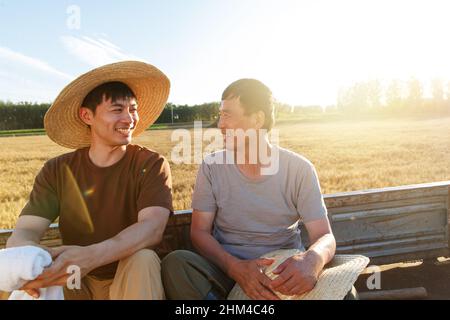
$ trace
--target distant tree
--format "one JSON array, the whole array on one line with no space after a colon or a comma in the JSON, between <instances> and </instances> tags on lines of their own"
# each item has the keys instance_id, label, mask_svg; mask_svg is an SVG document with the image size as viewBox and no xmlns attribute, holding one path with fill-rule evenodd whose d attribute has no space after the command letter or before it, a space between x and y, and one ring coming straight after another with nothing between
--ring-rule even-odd
<instances>
[{"instance_id":1,"label":"distant tree","mask_svg":"<svg viewBox=\"0 0 450 320\"><path fill-rule=\"evenodd\" d=\"M379 80L375 79L376 80L371 80L366 83L367 87L367 103L369 108L372 109L377 109L381 107L382 88L381 84Z\"/></svg>"},{"instance_id":2,"label":"distant tree","mask_svg":"<svg viewBox=\"0 0 450 320\"><path fill-rule=\"evenodd\" d=\"M448 112L449 111L450 113L450 81L447 81L447 83L445 95L445 106Z\"/></svg>"},{"instance_id":3,"label":"distant tree","mask_svg":"<svg viewBox=\"0 0 450 320\"><path fill-rule=\"evenodd\" d=\"M346 88L340 88L338 95L338 108L346 112L358 112L366 110L369 108L369 87L367 82L356 82L353 86Z\"/></svg>"},{"instance_id":4,"label":"distant tree","mask_svg":"<svg viewBox=\"0 0 450 320\"><path fill-rule=\"evenodd\" d=\"M281 113L287 113L294 112L294 107L288 104L277 101L274 101L274 106L275 112L276 114Z\"/></svg>"},{"instance_id":5,"label":"distant tree","mask_svg":"<svg viewBox=\"0 0 450 320\"><path fill-rule=\"evenodd\" d=\"M423 92L422 83L417 79L413 77L409 80L408 85L408 90L407 103L407 107L413 109L419 109L423 104Z\"/></svg>"},{"instance_id":6,"label":"distant tree","mask_svg":"<svg viewBox=\"0 0 450 320\"><path fill-rule=\"evenodd\" d=\"M444 100L445 102L444 95L444 85L442 80L438 78L434 78L431 83L432 99L432 103L435 108L436 109L441 110L444 106Z\"/></svg>"},{"instance_id":7,"label":"distant tree","mask_svg":"<svg viewBox=\"0 0 450 320\"><path fill-rule=\"evenodd\" d=\"M402 104L402 99L401 86L400 81L396 80L393 80L389 85L386 91L386 104L388 108L393 109L401 108Z\"/></svg>"},{"instance_id":8,"label":"distant tree","mask_svg":"<svg viewBox=\"0 0 450 320\"><path fill-rule=\"evenodd\" d=\"M366 110L369 108L369 86L367 82L357 82L353 87L352 97L353 109L361 111Z\"/></svg>"},{"instance_id":9,"label":"distant tree","mask_svg":"<svg viewBox=\"0 0 450 320\"><path fill-rule=\"evenodd\" d=\"M349 88L343 87L338 88L337 101L336 105L338 110L345 110L349 104L350 102L350 92Z\"/></svg>"},{"instance_id":10,"label":"distant tree","mask_svg":"<svg viewBox=\"0 0 450 320\"><path fill-rule=\"evenodd\" d=\"M450 81L447 81L447 86L445 94L446 100L450 100Z\"/></svg>"}]
</instances>

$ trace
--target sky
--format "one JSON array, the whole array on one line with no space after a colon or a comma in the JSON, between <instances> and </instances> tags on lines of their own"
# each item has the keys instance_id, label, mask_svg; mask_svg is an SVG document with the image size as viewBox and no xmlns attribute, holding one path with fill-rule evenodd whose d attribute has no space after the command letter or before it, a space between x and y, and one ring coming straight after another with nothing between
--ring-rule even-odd
<instances>
[{"instance_id":1,"label":"sky","mask_svg":"<svg viewBox=\"0 0 450 320\"><path fill-rule=\"evenodd\" d=\"M449 1L425 0L392 1L380 0L339 0L166 0L90 1L42 0L38 1L18 0L0 0L0 100L51 102L72 79L98 66L123 60L142 60L154 65L164 72L171 81L170 102L178 104L197 104L219 100L222 92L229 83L241 78L256 78L268 85L277 100L293 105L334 104L340 88L356 82L377 79L384 81L395 79L405 80L415 77L425 82L435 78L450 79Z\"/></svg>"}]
</instances>

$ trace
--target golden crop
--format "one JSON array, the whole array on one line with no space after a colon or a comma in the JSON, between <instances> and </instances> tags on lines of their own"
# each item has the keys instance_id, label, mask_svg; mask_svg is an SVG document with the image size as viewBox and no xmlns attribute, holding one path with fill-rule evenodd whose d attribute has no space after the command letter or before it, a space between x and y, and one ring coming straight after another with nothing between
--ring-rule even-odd
<instances>
[{"instance_id":1,"label":"golden crop","mask_svg":"<svg viewBox=\"0 0 450 320\"><path fill-rule=\"evenodd\" d=\"M303 122L287 121L278 125L281 146L296 151L311 160L317 168L323 193L328 193L447 180L450 180L450 118L427 120L397 120L367 121ZM47 159L70 151L55 144L46 136L0 138L0 228L13 228L17 217L27 200L36 174ZM190 208L192 192L198 165L176 165L172 163L174 205L177 210ZM133 143L142 145L162 153L167 159L171 160L171 150L175 142L171 142L171 130L151 130L136 138Z\"/></svg>"}]
</instances>

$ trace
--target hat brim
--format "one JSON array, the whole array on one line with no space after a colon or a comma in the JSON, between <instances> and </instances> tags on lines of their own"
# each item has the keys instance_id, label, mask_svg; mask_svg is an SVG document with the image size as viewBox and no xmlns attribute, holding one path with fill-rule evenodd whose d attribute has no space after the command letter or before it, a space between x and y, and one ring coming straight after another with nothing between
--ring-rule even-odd
<instances>
[{"instance_id":1,"label":"hat brim","mask_svg":"<svg viewBox=\"0 0 450 320\"><path fill-rule=\"evenodd\" d=\"M369 262L369 258L361 255L335 255L332 261L327 265L319 276L318 280L314 288L310 291L300 295L287 296L277 292L276 293L279 298L283 300L341 300L346 296L361 273ZM261 256L261 258L265 258L276 259L273 263L265 269L265 274L272 280L278 277L272 271L276 269L283 262L290 257L303 251L297 249L280 249ZM249 299L237 283L226 298L229 300L247 300Z\"/></svg>"},{"instance_id":2,"label":"hat brim","mask_svg":"<svg viewBox=\"0 0 450 320\"><path fill-rule=\"evenodd\" d=\"M124 61L103 66L92 70L80 76L64 88L55 100L44 117L44 127L50 139L64 147L76 149L89 146L91 142L91 135L90 130L84 122L79 118L79 110L84 99L88 93L98 86L106 82L119 81L125 83L135 94L138 106L139 121L133 133L134 137L145 131L158 118L167 102L170 90L170 82L167 76L157 68L147 63L136 61Z\"/></svg>"}]
</instances>

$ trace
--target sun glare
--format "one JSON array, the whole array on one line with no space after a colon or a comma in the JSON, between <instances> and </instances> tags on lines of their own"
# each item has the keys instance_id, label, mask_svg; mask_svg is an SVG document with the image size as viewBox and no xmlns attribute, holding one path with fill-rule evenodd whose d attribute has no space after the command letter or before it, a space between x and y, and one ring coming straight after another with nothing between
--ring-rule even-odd
<instances>
[{"instance_id":1,"label":"sun glare","mask_svg":"<svg viewBox=\"0 0 450 320\"><path fill-rule=\"evenodd\" d=\"M251 17L251 23L257 27L240 29L238 34L247 39L246 32L252 40L240 45L240 60L248 62L240 68L242 73L251 74L267 82L279 99L292 104L334 104L340 87L351 85L356 82L377 79L385 83L395 79L406 81L413 77L418 79L426 85L434 78L441 78L446 80L450 78L450 66L447 62L450 55L450 48L446 33L450 28L450 21L445 16L450 8L450 4L443 1L363 1L319 1L315 2L295 1L287 1L279 3L268 3ZM259 37L250 37L255 28L259 29ZM429 90L425 86L425 95Z\"/></svg>"}]
</instances>

